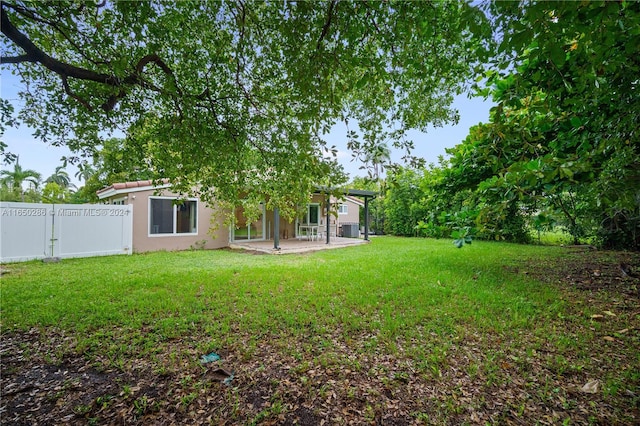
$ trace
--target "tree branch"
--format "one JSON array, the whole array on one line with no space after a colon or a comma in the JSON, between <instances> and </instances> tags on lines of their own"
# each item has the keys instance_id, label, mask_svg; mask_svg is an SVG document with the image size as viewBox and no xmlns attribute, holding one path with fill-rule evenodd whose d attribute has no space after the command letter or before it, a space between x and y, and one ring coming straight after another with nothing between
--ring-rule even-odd
<instances>
[{"instance_id":1,"label":"tree branch","mask_svg":"<svg viewBox=\"0 0 640 426\"><path fill-rule=\"evenodd\" d=\"M19 55L17 56L0 56L0 64L16 64L26 62L35 62L31 57L30 59L29 55Z\"/></svg>"},{"instance_id":2,"label":"tree branch","mask_svg":"<svg viewBox=\"0 0 640 426\"><path fill-rule=\"evenodd\" d=\"M17 13L21 15L25 18L42 24L51 27L61 35L68 42L75 48L80 55L90 62L96 65L100 64L106 64L106 61L99 62L92 59L81 47L81 46L68 35L65 29L61 28L58 22L48 20L40 17L32 10L16 5L8 4L3 2L4 5L12 9ZM80 7L79 11L81 11L84 6ZM77 36L81 36L80 32Z\"/></svg>"},{"instance_id":3,"label":"tree branch","mask_svg":"<svg viewBox=\"0 0 640 426\"><path fill-rule=\"evenodd\" d=\"M121 89L117 93L112 95L102 104L102 109L107 112L113 110L119 101L127 95L127 91L122 86L135 85L148 88L157 92L162 92L161 89L145 82L141 77L146 65L152 63L159 67L165 74L171 77L178 94L182 94L174 74L170 67L156 54L149 54L140 59L136 65L134 72L123 78L119 78L113 75L97 72L62 62L48 55L33 43L26 35L22 33L14 26L5 10L6 3L1 2L1 17L0 23L2 33L19 47L24 50L26 54L0 58L0 63L4 64L29 62L38 63L60 76L62 80L65 92L85 107L92 110L87 101L71 91L68 82L68 78L91 81Z\"/></svg>"},{"instance_id":4,"label":"tree branch","mask_svg":"<svg viewBox=\"0 0 640 426\"><path fill-rule=\"evenodd\" d=\"M321 43L326 36L330 27L333 15L334 8L337 4L337 0L332 0L329 4L328 11L327 9L327 14L324 26L323 26L321 34L317 42L316 49L318 52L320 49Z\"/></svg>"},{"instance_id":5,"label":"tree branch","mask_svg":"<svg viewBox=\"0 0 640 426\"><path fill-rule=\"evenodd\" d=\"M117 77L110 75L96 72L64 63L48 55L39 48L25 35L18 30L9 19L4 7L3 1L0 10L0 20L1 32L18 46L26 52L26 55L20 55L25 58L20 62L35 62L39 63L60 76L68 77L97 82L113 86L119 86L120 82Z\"/></svg>"},{"instance_id":6,"label":"tree branch","mask_svg":"<svg viewBox=\"0 0 640 426\"><path fill-rule=\"evenodd\" d=\"M140 75L143 71L145 66L150 63L154 63L164 71L168 75L174 76L173 72L161 59L157 54L150 54L145 56L139 60L136 66L136 72Z\"/></svg>"},{"instance_id":7,"label":"tree branch","mask_svg":"<svg viewBox=\"0 0 640 426\"><path fill-rule=\"evenodd\" d=\"M65 92L68 95L79 102L82 105L90 111L93 111L93 109L89 103L85 100L73 92L71 90L69 86L67 77L65 76L61 76L63 85Z\"/></svg>"},{"instance_id":8,"label":"tree branch","mask_svg":"<svg viewBox=\"0 0 640 426\"><path fill-rule=\"evenodd\" d=\"M124 90L120 90L117 94L111 95L101 106L102 109L106 112L112 111L120 100L126 96L126 92Z\"/></svg>"}]
</instances>

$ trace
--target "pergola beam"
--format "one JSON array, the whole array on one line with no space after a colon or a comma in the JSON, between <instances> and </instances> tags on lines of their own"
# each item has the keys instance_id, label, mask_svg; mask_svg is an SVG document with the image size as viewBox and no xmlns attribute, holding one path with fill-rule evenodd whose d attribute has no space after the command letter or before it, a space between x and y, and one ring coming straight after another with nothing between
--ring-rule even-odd
<instances>
[{"instance_id":1,"label":"pergola beam","mask_svg":"<svg viewBox=\"0 0 640 426\"><path fill-rule=\"evenodd\" d=\"M340 192L344 195L360 197L364 198L365 208L365 233L364 238L367 242L369 239L369 228L368 205L369 201L375 198L378 194L377 192L373 191L353 189L348 189L340 190L336 188L317 186L315 193L326 194L326 231L327 235L326 240L326 244L330 244L330 199L331 193Z\"/></svg>"}]
</instances>

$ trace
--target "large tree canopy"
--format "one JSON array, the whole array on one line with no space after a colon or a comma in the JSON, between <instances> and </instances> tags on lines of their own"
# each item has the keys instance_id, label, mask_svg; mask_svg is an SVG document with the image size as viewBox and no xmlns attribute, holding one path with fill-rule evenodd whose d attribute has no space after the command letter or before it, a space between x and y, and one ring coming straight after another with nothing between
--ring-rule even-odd
<instances>
[{"instance_id":1,"label":"large tree canopy","mask_svg":"<svg viewBox=\"0 0 640 426\"><path fill-rule=\"evenodd\" d=\"M447 196L465 190L473 190L474 208L478 209L477 225L485 235L518 240L525 239L523 215L545 214L560 219L577 241L584 237L596 238L600 244L610 247L640 248L640 2L594 2L548 2L492 3L488 5L500 44L493 61L488 81L497 106L492 112L490 123L476 126L462 144L448 151L451 155L446 176L437 186Z\"/></svg>"},{"instance_id":2,"label":"large tree canopy","mask_svg":"<svg viewBox=\"0 0 640 426\"><path fill-rule=\"evenodd\" d=\"M564 216L576 239L585 232L585 227L594 227L605 245L632 248L640 248L640 78L640 2L621 2L549 3L527 3L518 6L495 3L492 12L504 37L501 52L506 55L515 52L517 59L515 72L506 78L498 77L495 94L501 105L493 117L493 140L501 142L500 152L510 152L511 160L502 164L496 185L526 198L541 199Z\"/></svg>"},{"instance_id":3,"label":"large tree canopy","mask_svg":"<svg viewBox=\"0 0 640 426\"><path fill-rule=\"evenodd\" d=\"M31 126L42 141L67 146L77 154L92 154L113 131L125 131L133 157L146 163L156 178L170 178L178 190L185 191L197 185L205 199L214 196L234 202L245 190L268 195L271 204L292 208L313 184L340 184L344 179L323 138L337 121L350 125L349 147L355 156L364 160L384 141L409 151L413 142L405 138L405 131L456 120L456 112L449 107L454 95L460 93L475 68L487 58L476 34L484 29L482 12L463 2L364 2L342 1L307 2L199 1L173 2L89 2L67 1L49 2L1 1L2 62L24 81L24 107L18 114L19 120Z\"/></svg>"}]
</instances>

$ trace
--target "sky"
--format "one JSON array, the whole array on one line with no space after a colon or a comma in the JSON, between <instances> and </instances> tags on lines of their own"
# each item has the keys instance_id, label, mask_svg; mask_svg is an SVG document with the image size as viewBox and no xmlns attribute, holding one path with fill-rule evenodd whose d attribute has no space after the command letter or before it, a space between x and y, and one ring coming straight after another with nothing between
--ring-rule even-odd
<instances>
[{"instance_id":1,"label":"sky","mask_svg":"<svg viewBox=\"0 0 640 426\"><path fill-rule=\"evenodd\" d=\"M454 98L453 107L459 111L460 117L458 123L435 128L431 126L427 132L414 131L408 132L408 136L413 139L415 146L414 155L425 159L427 164L432 163L437 164L440 156L448 157L444 149L453 147L463 141L467 136L471 127L480 123L488 123L490 110L495 104L489 100L478 98L469 99L466 95L461 95ZM352 178L356 176L367 176L367 171L360 169L363 164L352 161L351 153L346 151L346 145L340 142L346 140L346 132L335 131L328 135L329 145L334 144L339 147L338 159ZM401 163L402 152L392 149L391 160L395 162Z\"/></svg>"},{"instance_id":2,"label":"sky","mask_svg":"<svg viewBox=\"0 0 640 426\"><path fill-rule=\"evenodd\" d=\"M425 159L429 163L437 163L439 155L446 156L445 149L457 145L466 138L469 128L481 122L488 122L490 109L494 103L478 98L468 99L464 94L454 100L453 106L459 110L461 120L455 125L450 125L438 128L430 128L428 132L413 132L412 136L416 147L414 154ZM7 151L17 154L21 165L23 169L31 169L41 173L43 180L52 174L58 166L62 166L61 157L73 154L67 148L50 146L32 137L33 129L23 126L18 128L8 128L1 139L8 145ZM338 149L338 159L352 178L356 176L366 176L367 172L360 169L361 164L352 160L351 153L346 151L345 140L345 134L337 125L334 131L326 136L330 146L335 144ZM0 96L13 102L17 112L19 108L19 102L17 93L20 89L20 83L5 67L0 70ZM68 165L66 170L75 186L82 185L75 176L77 169L74 165ZM4 170L12 170L13 166L1 164L0 168ZM400 154L392 152L392 160L399 161Z\"/></svg>"}]
</instances>

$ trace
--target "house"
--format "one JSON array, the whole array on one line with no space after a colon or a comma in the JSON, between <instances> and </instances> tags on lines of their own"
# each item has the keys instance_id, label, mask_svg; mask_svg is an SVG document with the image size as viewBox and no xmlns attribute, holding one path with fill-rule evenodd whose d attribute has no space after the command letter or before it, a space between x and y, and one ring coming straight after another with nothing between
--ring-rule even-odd
<instances>
[{"instance_id":1,"label":"house","mask_svg":"<svg viewBox=\"0 0 640 426\"><path fill-rule=\"evenodd\" d=\"M233 216L234 226L225 226L223 217L216 217L213 210L196 198L188 198L182 203L175 202L182 197L172 191L168 180L156 185L150 180L142 181L116 183L97 192L98 198L105 204L133 205L133 252L143 252L161 250L183 250L191 248L202 248L211 249L227 247L234 243L258 241L274 241L274 248L279 248L280 240L295 239L307 239L330 242L331 238L343 236L358 237L360 232L359 219L360 208L368 209L368 200L376 194L370 191L346 190L342 199L331 197L328 201L325 194L320 190L313 194L304 211L303 215L291 222L279 217L278 210L270 211L262 204L262 213L256 222L248 223L241 207L236 208ZM364 227L364 237L368 240L368 226ZM327 210L327 203L331 210L337 210L337 216Z\"/></svg>"}]
</instances>

